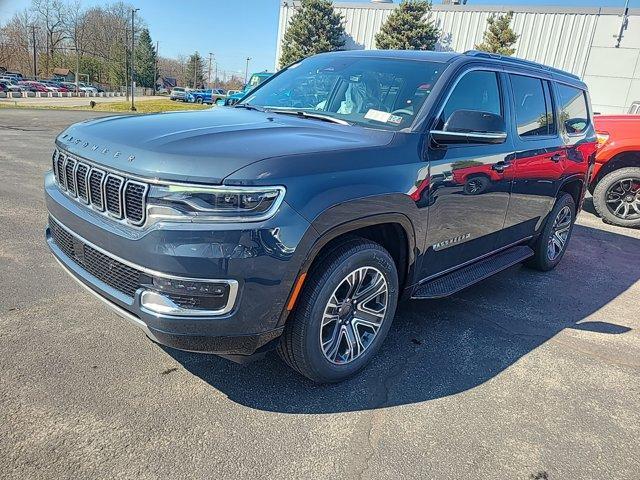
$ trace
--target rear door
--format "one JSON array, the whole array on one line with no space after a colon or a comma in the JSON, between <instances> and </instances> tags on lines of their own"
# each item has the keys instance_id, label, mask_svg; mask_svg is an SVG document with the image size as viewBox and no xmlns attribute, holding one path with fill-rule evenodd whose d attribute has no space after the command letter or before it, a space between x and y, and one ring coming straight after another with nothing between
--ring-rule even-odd
<instances>
[{"instance_id":1,"label":"rear door","mask_svg":"<svg viewBox=\"0 0 640 480\"><path fill-rule=\"evenodd\" d=\"M565 169L566 161L565 143L559 132L557 111L552 82L547 78L518 73L508 73L508 79L512 108L512 133L515 149L515 155L511 165L511 173L512 183L511 198L505 222L505 227L500 239L500 244L507 245L532 236L540 229L546 216L552 207Z\"/></svg>"},{"instance_id":2,"label":"rear door","mask_svg":"<svg viewBox=\"0 0 640 480\"><path fill-rule=\"evenodd\" d=\"M511 135L507 133L507 137L502 143L468 143L441 147L432 145L428 152L429 166L429 200L427 242L421 275L424 279L469 262L494 250L503 226L509 200L511 180L509 170L509 164L513 151ZM434 130L441 130L455 111L485 112L508 119L511 113L505 92L506 84L501 69L487 66L474 68L463 73L458 77L441 107Z\"/></svg>"}]
</instances>

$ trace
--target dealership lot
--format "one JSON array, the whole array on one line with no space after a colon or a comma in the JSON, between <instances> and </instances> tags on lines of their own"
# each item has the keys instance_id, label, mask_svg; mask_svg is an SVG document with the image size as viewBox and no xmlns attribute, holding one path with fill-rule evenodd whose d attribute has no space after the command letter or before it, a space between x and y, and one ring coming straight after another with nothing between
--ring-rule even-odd
<instances>
[{"instance_id":1,"label":"dealership lot","mask_svg":"<svg viewBox=\"0 0 640 480\"><path fill-rule=\"evenodd\" d=\"M222 359L162 349L104 307L63 273L48 253L43 236L46 215L42 193L42 174L49 168L54 136L68 124L99 115L89 112L20 110L0 110L0 157L4 178L0 185L0 463L3 478L174 478L219 476L293 478L377 477L438 478L598 478L637 479L640 471L640 308L640 231L607 226L588 209L580 216L566 257L556 270L545 275L518 266L445 300L407 303L401 307L382 351L365 373L340 385L316 386L288 370L273 353L259 363L239 366Z\"/></svg>"}]
</instances>

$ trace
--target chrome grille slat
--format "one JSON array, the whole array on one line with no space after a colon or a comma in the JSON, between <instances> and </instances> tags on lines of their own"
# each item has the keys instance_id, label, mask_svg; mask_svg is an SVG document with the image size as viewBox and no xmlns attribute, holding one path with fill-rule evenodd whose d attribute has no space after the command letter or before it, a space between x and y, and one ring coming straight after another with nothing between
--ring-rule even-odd
<instances>
[{"instance_id":1,"label":"chrome grille slat","mask_svg":"<svg viewBox=\"0 0 640 480\"><path fill-rule=\"evenodd\" d=\"M123 214L122 201L122 193L124 182L123 178L112 174L108 174L104 185L105 197L105 206L108 212L117 218L122 218Z\"/></svg>"},{"instance_id":2,"label":"chrome grille slat","mask_svg":"<svg viewBox=\"0 0 640 480\"><path fill-rule=\"evenodd\" d=\"M68 193L73 196L76 196L75 170L76 162L74 159L67 157L65 164L65 176L67 188Z\"/></svg>"},{"instance_id":3,"label":"chrome grille slat","mask_svg":"<svg viewBox=\"0 0 640 480\"><path fill-rule=\"evenodd\" d=\"M90 203L100 211L104 210L104 202L103 185L105 176L104 172L98 169L92 169L89 178L89 185Z\"/></svg>"},{"instance_id":4,"label":"chrome grille slat","mask_svg":"<svg viewBox=\"0 0 640 480\"><path fill-rule=\"evenodd\" d=\"M78 162L76 166L76 170L75 175L77 191L77 196L86 203L90 202L89 201L88 190L88 177L90 169L87 165L80 162Z\"/></svg>"},{"instance_id":5,"label":"chrome grille slat","mask_svg":"<svg viewBox=\"0 0 640 480\"><path fill-rule=\"evenodd\" d=\"M66 190L65 162L66 157L63 153L59 153L57 160L58 182L59 186L64 190Z\"/></svg>"},{"instance_id":6,"label":"chrome grille slat","mask_svg":"<svg viewBox=\"0 0 640 480\"><path fill-rule=\"evenodd\" d=\"M133 180L110 171L106 171L80 159L68 155L59 149L55 149L52 158L52 166L55 179L59 187L69 196L110 217L134 226L142 226L146 219L146 199L149 189L149 185L142 181Z\"/></svg>"},{"instance_id":7,"label":"chrome grille slat","mask_svg":"<svg viewBox=\"0 0 640 480\"><path fill-rule=\"evenodd\" d=\"M124 200L124 211L125 215L130 222L134 224L140 224L144 222L145 218L145 208L146 194L148 189L148 185L136 181L128 180L125 186L123 198Z\"/></svg>"}]
</instances>

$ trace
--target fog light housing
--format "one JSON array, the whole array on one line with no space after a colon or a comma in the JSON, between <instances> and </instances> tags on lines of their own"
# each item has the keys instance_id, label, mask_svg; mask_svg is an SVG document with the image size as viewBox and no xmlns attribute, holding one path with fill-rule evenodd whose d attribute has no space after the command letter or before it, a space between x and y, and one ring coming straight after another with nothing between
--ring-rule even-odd
<instances>
[{"instance_id":1,"label":"fog light housing","mask_svg":"<svg viewBox=\"0 0 640 480\"><path fill-rule=\"evenodd\" d=\"M203 281L188 279L153 277L148 283L148 288L142 292L140 299L141 305L144 309L154 313L179 316L214 316L227 314L234 307L238 290L238 282L234 280L215 280Z\"/></svg>"}]
</instances>

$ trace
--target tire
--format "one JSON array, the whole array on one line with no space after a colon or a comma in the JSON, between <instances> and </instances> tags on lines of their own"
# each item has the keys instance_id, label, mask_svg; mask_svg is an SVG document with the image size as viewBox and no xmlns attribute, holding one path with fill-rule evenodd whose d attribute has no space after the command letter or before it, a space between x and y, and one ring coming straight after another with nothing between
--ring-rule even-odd
<instances>
[{"instance_id":1,"label":"tire","mask_svg":"<svg viewBox=\"0 0 640 480\"><path fill-rule=\"evenodd\" d=\"M626 167L611 172L604 176L597 184L593 192L593 198L594 206L597 212L605 222L616 225L626 227L640 227L640 167ZM624 196L623 193L628 186L629 189ZM616 196L622 199L619 201L615 201ZM627 214L624 216L626 204Z\"/></svg>"},{"instance_id":2,"label":"tire","mask_svg":"<svg viewBox=\"0 0 640 480\"><path fill-rule=\"evenodd\" d=\"M195 103L200 104L204 103L203 102L203 99L199 97L197 99L196 97Z\"/></svg>"},{"instance_id":3,"label":"tire","mask_svg":"<svg viewBox=\"0 0 640 480\"><path fill-rule=\"evenodd\" d=\"M563 257L570 239L576 217L576 207L572 196L567 193L563 193L557 201L548 216L543 229L533 245L534 252L534 256L525 263L529 267L541 271L548 271L554 269ZM564 242L561 242L560 238L564 238Z\"/></svg>"},{"instance_id":4,"label":"tire","mask_svg":"<svg viewBox=\"0 0 640 480\"><path fill-rule=\"evenodd\" d=\"M314 382L323 383L339 382L355 374L367 365L377 352L386 337L394 317L398 299L398 276L396 266L390 254L380 245L371 241L355 237L320 258L318 264L309 274L294 311L288 320L278 347L278 353L285 363ZM373 318L369 312L365 317L362 308L367 312L376 311L378 329L365 325L358 317L369 319ZM386 292L369 299L370 293L378 288L382 290L386 285ZM354 296L347 293L351 285L358 285L358 279L361 283ZM362 303L349 303L348 298L360 299ZM343 306L339 307L330 305L330 300ZM355 334L360 341L353 342L347 339L356 339ZM381 309L381 305L386 305L386 310Z\"/></svg>"},{"instance_id":5,"label":"tire","mask_svg":"<svg viewBox=\"0 0 640 480\"><path fill-rule=\"evenodd\" d=\"M489 186L491 181L487 176L481 175L476 175L468 178L464 186L464 193L468 195L478 195L485 192Z\"/></svg>"}]
</instances>

